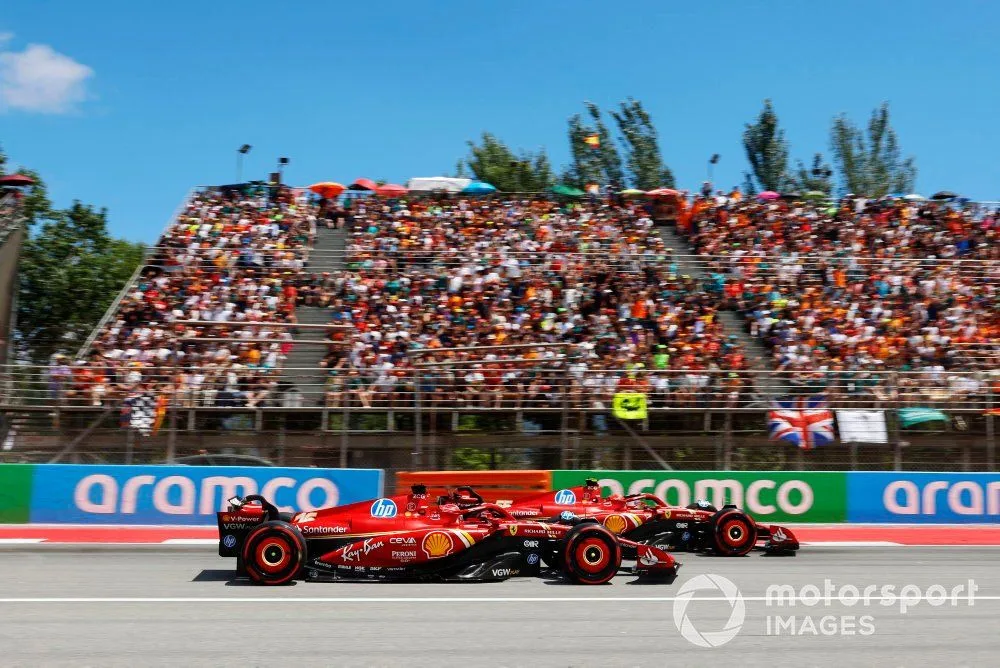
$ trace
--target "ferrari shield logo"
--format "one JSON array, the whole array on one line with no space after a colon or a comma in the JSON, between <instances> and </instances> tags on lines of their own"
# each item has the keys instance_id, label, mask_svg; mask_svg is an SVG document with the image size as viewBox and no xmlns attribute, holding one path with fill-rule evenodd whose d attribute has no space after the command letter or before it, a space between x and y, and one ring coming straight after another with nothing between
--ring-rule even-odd
<instances>
[{"instance_id":1,"label":"ferrari shield logo","mask_svg":"<svg viewBox=\"0 0 1000 668\"><path fill-rule=\"evenodd\" d=\"M509 531L510 535L514 536L517 532L517 525L513 525L509 527Z\"/></svg>"}]
</instances>

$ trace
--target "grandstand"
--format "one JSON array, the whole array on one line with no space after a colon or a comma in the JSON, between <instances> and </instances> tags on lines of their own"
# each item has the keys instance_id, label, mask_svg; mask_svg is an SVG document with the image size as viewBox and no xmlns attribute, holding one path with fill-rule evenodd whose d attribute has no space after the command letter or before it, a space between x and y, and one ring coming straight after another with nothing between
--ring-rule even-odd
<instances>
[{"instance_id":1,"label":"grandstand","mask_svg":"<svg viewBox=\"0 0 1000 668\"><path fill-rule=\"evenodd\" d=\"M765 461L774 466L862 466L857 445L804 456L765 445L764 416L777 397L823 394L829 408L892 410L914 406L945 410L956 418L942 427L968 466L993 461L993 408L1000 327L997 310L996 212L982 207L893 199L823 203L748 200L735 196L680 198L674 204L676 225L658 226L648 199L567 198L530 194L473 196L426 193L395 199L318 200L305 189L252 186L196 190L183 202L149 255L74 360L60 360L34 376L34 395L15 404L53 407L82 417L57 439L59 453L167 441L157 456L208 447L254 448L276 459L387 466L424 460L446 466L462 445L518 450L505 464L623 463L632 457L713 466ZM127 443L108 424L139 397L152 398L166 429L126 429ZM903 461L903 442L927 445L926 461L940 460L939 435L902 434L892 419L894 448L871 449L872 464ZM636 432L607 416L616 392L646 394L650 412Z\"/></svg>"}]
</instances>

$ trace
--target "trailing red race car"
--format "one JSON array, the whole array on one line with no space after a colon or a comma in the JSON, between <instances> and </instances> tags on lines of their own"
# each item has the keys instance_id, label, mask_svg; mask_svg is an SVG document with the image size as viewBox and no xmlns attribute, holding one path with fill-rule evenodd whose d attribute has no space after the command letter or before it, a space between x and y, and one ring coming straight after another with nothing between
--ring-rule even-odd
<instances>
[{"instance_id":1,"label":"trailing red race car","mask_svg":"<svg viewBox=\"0 0 1000 668\"><path fill-rule=\"evenodd\" d=\"M288 515L258 495L230 499L230 510L218 513L220 557L237 557L237 568L257 584L281 585L303 576L312 580L367 579L444 580L451 581L496 581L519 575L540 575L542 558L571 581L580 584L603 584L623 570L644 576L672 577L680 565L672 556L656 546L641 544L614 534L594 519L571 517L545 522L517 518L496 504L485 503L470 489L459 506L446 497L431 504L423 486L417 486L408 494ZM636 560L633 568L622 567L622 558Z\"/></svg>"},{"instance_id":2,"label":"trailing red race car","mask_svg":"<svg viewBox=\"0 0 1000 668\"><path fill-rule=\"evenodd\" d=\"M512 501L497 501L513 516L519 518L556 518L573 516L594 519L614 534L636 542L648 544L666 550L701 551L727 556L744 556L757 546L771 554L795 554L800 544L790 529L781 526L760 524L743 511L729 504L720 510L705 502L698 502L683 508L671 506L651 493L602 497L599 483L591 478L584 486L542 493ZM467 487L457 489L451 499L461 506L474 502L474 492Z\"/></svg>"}]
</instances>

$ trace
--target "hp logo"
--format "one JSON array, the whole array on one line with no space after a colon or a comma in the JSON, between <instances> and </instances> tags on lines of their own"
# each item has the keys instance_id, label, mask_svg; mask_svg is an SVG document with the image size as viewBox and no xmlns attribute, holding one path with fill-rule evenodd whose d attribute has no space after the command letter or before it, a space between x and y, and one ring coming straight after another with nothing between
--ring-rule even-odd
<instances>
[{"instance_id":1,"label":"hp logo","mask_svg":"<svg viewBox=\"0 0 1000 668\"><path fill-rule=\"evenodd\" d=\"M373 503L370 510L371 517L384 518L391 518L397 516L397 506L391 499L385 498L380 498Z\"/></svg>"},{"instance_id":2,"label":"hp logo","mask_svg":"<svg viewBox=\"0 0 1000 668\"><path fill-rule=\"evenodd\" d=\"M225 535L223 539L223 544L226 548L231 549L236 546L237 540L234 535Z\"/></svg>"},{"instance_id":3,"label":"hp logo","mask_svg":"<svg viewBox=\"0 0 1000 668\"><path fill-rule=\"evenodd\" d=\"M527 558L527 563L530 565L534 565L538 563L539 559L539 555L535 553L530 553Z\"/></svg>"},{"instance_id":4,"label":"hp logo","mask_svg":"<svg viewBox=\"0 0 1000 668\"><path fill-rule=\"evenodd\" d=\"M571 505L576 503L576 495L572 490L564 489L557 492L554 499L556 504L565 505Z\"/></svg>"}]
</instances>

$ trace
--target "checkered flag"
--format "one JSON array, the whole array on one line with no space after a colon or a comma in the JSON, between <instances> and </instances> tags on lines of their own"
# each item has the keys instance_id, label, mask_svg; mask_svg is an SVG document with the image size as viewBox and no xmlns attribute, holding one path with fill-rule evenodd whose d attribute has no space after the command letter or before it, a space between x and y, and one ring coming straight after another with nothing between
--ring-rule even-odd
<instances>
[{"instance_id":1,"label":"checkered flag","mask_svg":"<svg viewBox=\"0 0 1000 668\"><path fill-rule=\"evenodd\" d=\"M129 426L138 431L144 436L149 436L152 432L157 415L157 408L158 402L155 396L148 394L139 394L125 400L125 404L127 408L129 417Z\"/></svg>"}]
</instances>

